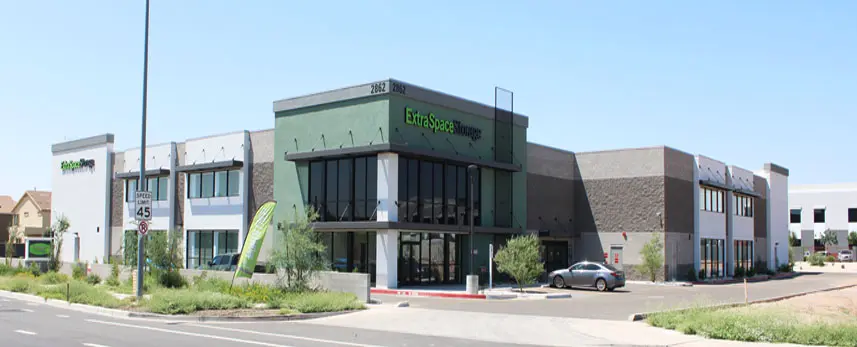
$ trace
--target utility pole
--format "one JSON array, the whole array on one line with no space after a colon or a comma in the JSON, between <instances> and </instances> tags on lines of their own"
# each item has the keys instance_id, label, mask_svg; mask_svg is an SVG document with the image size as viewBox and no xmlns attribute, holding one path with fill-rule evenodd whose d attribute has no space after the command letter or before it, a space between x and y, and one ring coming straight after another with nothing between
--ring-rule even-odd
<instances>
[{"instance_id":1,"label":"utility pole","mask_svg":"<svg viewBox=\"0 0 857 347\"><path fill-rule=\"evenodd\" d=\"M138 191L142 192L146 191L145 162L146 154L146 132L147 110L147 84L148 62L148 46L149 24L149 0L146 0L145 21L144 46L143 88L142 109L141 141L140 154L140 169L138 186ZM144 251L145 236L138 231L137 277L136 290L138 300L142 298L143 294L143 287Z\"/></svg>"}]
</instances>

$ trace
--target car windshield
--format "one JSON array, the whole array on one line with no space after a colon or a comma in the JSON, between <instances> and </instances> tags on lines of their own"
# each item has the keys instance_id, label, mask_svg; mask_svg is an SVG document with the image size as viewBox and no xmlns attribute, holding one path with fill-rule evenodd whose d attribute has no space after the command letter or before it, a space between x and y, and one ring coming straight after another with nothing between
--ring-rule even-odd
<instances>
[{"instance_id":1,"label":"car windshield","mask_svg":"<svg viewBox=\"0 0 857 347\"><path fill-rule=\"evenodd\" d=\"M851 254L851 251L847 250L844 250L840 252L840 254L844 254L849 255Z\"/></svg>"},{"instance_id":2,"label":"car windshield","mask_svg":"<svg viewBox=\"0 0 857 347\"><path fill-rule=\"evenodd\" d=\"M609 264L603 264L600 266L602 266L607 269L611 271L617 272L615 271L620 271L620 270L616 268Z\"/></svg>"}]
</instances>

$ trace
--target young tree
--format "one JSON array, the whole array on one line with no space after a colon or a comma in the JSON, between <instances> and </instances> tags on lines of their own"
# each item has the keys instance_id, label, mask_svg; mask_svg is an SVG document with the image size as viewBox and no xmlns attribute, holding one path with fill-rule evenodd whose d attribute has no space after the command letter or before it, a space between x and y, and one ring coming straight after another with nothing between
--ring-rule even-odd
<instances>
[{"instance_id":1,"label":"young tree","mask_svg":"<svg viewBox=\"0 0 857 347\"><path fill-rule=\"evenodd\" d=\"M283 221L285 228L280 233L279 237L275 237L274 246L274 251L271 257L271 262L277 270L277 278L281 287L297 290L305 290L310 289L310 285L314 275L319 271L325 270L328 266L328 261L319 255L325 252L326 246L318 240L318 236L311 224L318 219L318 213L310 207L305 216L294 222Z\"/></svg>"},{"instance_id":2,"label":"young tree","mask_svg":"<svg viewBox=\"0 0 857 347\"><path fill-rule=\"evenodd\" d=\"M835 231L828 229L822 233L820 241L825 245L825 249L828 250L829 246L838 244L838 241L837 236Z\"/></svg>"},{"instance_id":3,"label":"young tree","mask_svg":"<svg viewBox=\"0 0 857 347\"><path fill-rule=\"evenodd\" d=\"M851 233L850 231L848 238L848 242L850 246L857 246L857 232L853 231Z\"/></svg>"},{"instance_id":4,"label":"young tree","mask_svg":"<svg viewBox=\"0 0 857 347\"><path fill-rule=\"evenodd\" d=\"M64 236L70 226L68 219L63 215L57 216L54 224L51 228L50 234L51 238L51 252L49 259L48 267L50 271L59 272L61 265L61 256Z\"/></svg>"},{"instance_id":5,"label":"young tree","mask_svg":"<svg viewBox=\"0 0 857 347\"><path fill-rule=\"evenodd\" d=\"M789 232L789 243L790 247L800 247L800 241L795 235L795 233Z\"/></svg>"},{"instance_id":6,"label":"young tree","mask_svg":"<svg viewBox=\"0 0 857 347\"><path fill-rule=\"evenodd\" d=\"M664 257L663 251L664 247L659 234L657 233L652 235L652 238L642 247L641 254L643 258L642 271L645 274L649 276L652 283L656 280L658 272L663 267Z\"/></svg>"},{"instance_id":7,"label":"young tree","mask_svg":"<svg viewBox=\"0 0 857 347\"><path fill-rule=\"evenodd\" d=\"M526 284L534 283L536 279L544 270L544 263L540 261L539 250L539 240L537 236L533 235L524 235L510 239L505 246L501 247L497 252L494 258L498 271L508 274L515 279L518 284L520 291L523 292L523 286Z\"/></svg>"}]
</instances>

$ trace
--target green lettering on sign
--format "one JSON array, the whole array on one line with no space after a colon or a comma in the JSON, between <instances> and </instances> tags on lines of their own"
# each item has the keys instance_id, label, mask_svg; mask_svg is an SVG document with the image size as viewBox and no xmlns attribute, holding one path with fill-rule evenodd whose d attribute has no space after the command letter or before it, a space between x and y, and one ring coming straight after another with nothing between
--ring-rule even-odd
<instances>
[{"instance_id":1,"label":"green lettering on sign","mask_svg":"<svg viewBox=\"0 0 857 347\"><path fill-rule=\"evenodd\" d=\"M95 165L95 160L91 159L81 159L77 161L61 161L61 171L71 171L86 167L92 169Z\"/></svg>"},{"instance_id":2,"label":"green lettering on sign","mask_svg":"<svg viewBox=\"0 0 857 347\"><path fill-rule=\"evenodd\" d=\"M431 130L435 133L442 132L471 138L471 140L475 141L481 138L481 129L461 123L461 121L451 121L440 119L433 113L425 115L409 107L405 107L405 120L406 124L424 128Z\"/></svg>"}]
</instances>

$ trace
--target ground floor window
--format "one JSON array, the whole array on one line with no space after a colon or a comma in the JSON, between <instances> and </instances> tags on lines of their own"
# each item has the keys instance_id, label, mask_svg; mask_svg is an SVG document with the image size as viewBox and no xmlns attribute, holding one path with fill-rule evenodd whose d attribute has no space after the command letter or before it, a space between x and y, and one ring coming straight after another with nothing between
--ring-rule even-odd
<instances>
[{"instance_id":1,"label":"ground floor window","mask_svg":"<svg viewBox=\"0 0 857 347\"><path fill-rule=\"evenodd\" d=\"M464 236L448 233L400 233L399 238L398 279L400 285L413 285L451 283L462 283L462 278L460 257Z\"/></svg>"},{"instance_id":2,"label":"ground floor window","mask_svg":"<svg viewBox=\"0 0 857 347\"><path fill-rule=\"evenodd\" d=\"M189 269L205 268L214 257L218 255L233 253L237 253L239 249L237 230L189 230L186 237L187 249L187 254L186 267Z\"/></svg>"},{"instance_id":3,"label":"ground floor window","mask_svg":"<svg viewBox=\"0 0 857 347\"><path fill-rule=\"evenodd\" d=\"M704 274L706 278L719 277L723 277L725 274L725 240L721 239L706 239L701 239L700 252L700 269Z\"/></svg>"},{"instance_id":4,"label":"ground floor window","mask_svg":"<svg viewBox=\"0 0 857 347\"><path fill-rule=\"evenodd\" d=\"M754 249L753 251L754 241L738 240L734 240L735 258L735 264L736 268L742 268L745 270L753 268L753 261Z\"/></svg>"},{"instance_id":5,"label":"ground floor window","mask_svg":"<svg viewBox=\"0 0 857 347\"><path fill-rule=\"evenodd\" d=\"M325 253L320 255L330 263L331 270L341 272L353 272L366 273L370 274L370 282L375 283L376 261L376 232L319 232L318 235L321 241L325 246Z\"/></svg>"}]
</instances>

